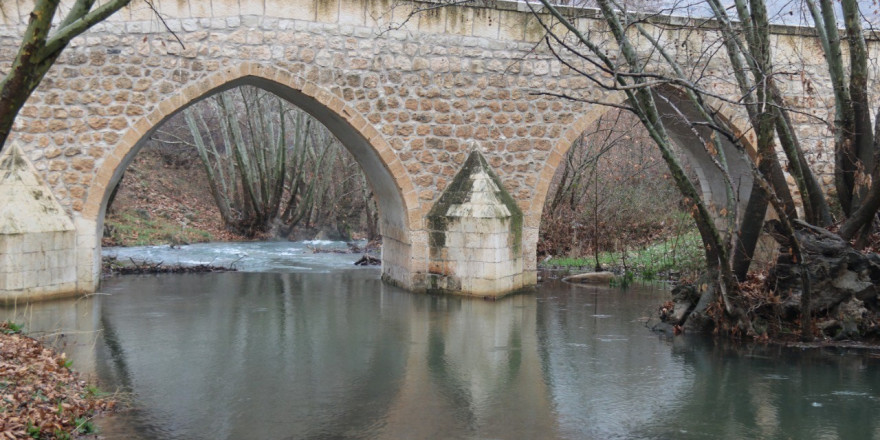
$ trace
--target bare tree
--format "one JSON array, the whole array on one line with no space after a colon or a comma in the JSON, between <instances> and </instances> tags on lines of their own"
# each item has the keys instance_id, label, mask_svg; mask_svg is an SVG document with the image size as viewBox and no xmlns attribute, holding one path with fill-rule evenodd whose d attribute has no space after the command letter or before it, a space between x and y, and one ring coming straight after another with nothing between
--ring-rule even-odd
<instances>
[{"instance_id":1,"label":"bare tree","mask_svg":"<svg viewBox=\"0 0 880 440\"><path fill-rule=\"evenodd\" d=\"M833 90L835 111L833 127L835 146L835 181L837 196L846 219L840 227L839 234L848 241L860 234L859 242L863 243L870 230L880 204L880 170L877 157L880 152L880 118L875 118L875 127L871 123L871 107L869 103L869 55L862 23L863 13L857 0L840 0L840 4L849 52L849 63L845 62L841 44L843 40L838 29L838 21L832 0L823 0L806 0L824 51ZM880 105L874 114L880 117Z\"/></svg>"},{"instance_id":2,"label":"bare tree","mask_svg":"<svg viewBox=\"0 0 880 440\"><path fill-rule=\"evenodd\" d=\"M791 260L800 265L805 259L795 231L800 221L825 227L833 223L826 197L806 159L790 117L791 112L776 84L777 71L771 45L771 22L764 0L734 0L730 9L719 0L705 0L714 21L693 20L693 29L721 35L716 46L710 46L700 57L710 58L712 53L725 53L740 95L730 98L715 94L703 82L702 70L687 69L678 60L652 14L632 11L616 0L596 0L597 5L616 49L596 42L597 35L584 34L551 1L541 0L543 11L533 10L547 28L546 45L564 64L592 81L595 86L625 94L628 100L622 107L636 114L660 150L681 193L689 203L706 249L707 268L721 296L726 313L740 322L742 330L750 331L749 319L741 305L737 281L745 278L769 203L780 219L775 232L784 237ZM808 1L829 65L835 100L836 181L844 218L839 232L846 240L868 232L880 204L880 181L875 157L878 151L868 109L868 54L857 0L841 1L850 59L849 65L844 64L832 1ZM728 182L728 205L720 212L728 214L727 228L732 234L719 229L694 181L683 172L683 167L673 154L669 131L658 105L661 88L675 88L698 117L687 118L694 130L711 127L711 134L701 136L707 152L717 166L713 171ZM712 98L743 106L756 139L757 159L752 163L753 187L742 217L735 216L736 198L730 186L728 158L721 140L731 143L740 157L748 158L743 141L707 102ZM808 270L801 270L803 289L801 305L804 338L810 338L810 282ZM798 188L805 216L800 219L782 172L784 167L791 173ZM785 154L786 167L780 162L777 147ZM554 22L546 20L547 11Z\"/></svg>"},{"instance_id":3,"label":"bare tree","mask_svg":"<svg viewBox=\"0 0 880 440\"><path fill-rule=\"evenodd\" d=\"M269 92L253 87L240 87L216 95L185 110L181 121L174 117L159 133L158 141L189 146L195 149L206 174L213 198L227 227L246 236L270 234L286 238L297 229L334 228L340 236L348 238L353 231L366 230L369 240L377 237L377 214L372 192L360 167L328 129L303 111Z\"/></svg>"}]
</instances>

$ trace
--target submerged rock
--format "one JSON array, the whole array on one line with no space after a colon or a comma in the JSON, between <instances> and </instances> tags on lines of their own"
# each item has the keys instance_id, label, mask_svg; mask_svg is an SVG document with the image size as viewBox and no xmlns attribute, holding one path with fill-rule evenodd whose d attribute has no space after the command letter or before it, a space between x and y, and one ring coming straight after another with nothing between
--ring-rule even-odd
<instances>
[{"instance_id":1,"label":"submerged rock","mask_svg":"<svg viewBox=\"0 0 880 440\"><path fill-rule=\"evenodd\" d=\"M613 272L604 271L600 272L591 272L573 275L563 278L563 281L575 283L592 284L609 284L614 277Z\"/></svg>"},{"instance_id":2,"label":"submerged rock","mask_svg":"<svg viewBox=\"0 0 880 440\"><path fill-rule=\"evenodd\" d=\"M354 263L355 265L362 266L376 266L381 265L381 260L373 256L366 254L364 254L361 258Z\"/></svg>"}]
</instances>

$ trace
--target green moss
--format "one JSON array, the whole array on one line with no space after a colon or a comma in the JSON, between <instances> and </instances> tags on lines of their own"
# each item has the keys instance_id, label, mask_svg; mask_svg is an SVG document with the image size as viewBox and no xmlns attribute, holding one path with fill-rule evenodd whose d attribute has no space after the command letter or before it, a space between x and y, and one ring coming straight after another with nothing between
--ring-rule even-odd
<instances>
[{"instance_id":1,"label":"green moss","mask_svg":"<svg viewBox=\"0 0 880 440\"><path fill-rule=\"evenodd\" d=\"M499 190L496 195L507 208L511 214L508 224L510 232L514 238L513 249L514 254L521 253L523 219L523 215L515 200L505 189L500 179L493 171L481 153L472 151L462 167L427 215L427 221L429 229L429 246L432 252L445 246L445 236L454 218L446 215L451 205L466 203L471 195L473 181L470 176L482 169L488 174Z\"/></svg>"}]
</instances>

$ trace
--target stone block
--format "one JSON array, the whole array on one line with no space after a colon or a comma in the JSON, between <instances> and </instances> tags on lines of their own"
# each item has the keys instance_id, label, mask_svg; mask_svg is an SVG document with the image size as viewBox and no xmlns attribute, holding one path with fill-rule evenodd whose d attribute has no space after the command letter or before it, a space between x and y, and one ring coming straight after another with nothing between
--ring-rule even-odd
<instances>
[{"instance_id":1,"label":"stone block","mask_svg":"<svg viewBox=\"0 0 880 440\"><path fill-rule=\"evenodd\" d=\"M452 230L445 233L445 247L450 248L463 248L468 246L468 243L473 240L469 235L464 233L465 232L453 231Z\"/></svg>"},{"instance_id":2,"label":"stone block","mask_svg":"<svg viewBox=\"0 0 880 440\"><path fill-rule=\"evenodd\" d=\"M61 267L57 269L59 275L59 279L64 282L71 283L76 283L77 279L77 273L76 266L72 265Z\"/></svg>"},{"instance_id":3,"label":"stone block","mask_svg":"<svg viewBox=\"0 0 880 440\"><path fill-rule=\"evenodd\" d=\"M474 261L469 261L467 262L456 262L456 270L455 275L458 275L462 280L467 279L472 279L483 278L483 263Z\"/></svg>"},{"instance_id":4,"label":"stone block","mask_svg":"<svg viewBox=\"0 0 880 440\"><path fill-rule=\"evenodd\" d=\"M394 8L405 3L403 2L396 2L393 0L364 0L365 10L366 26L375 27L379 29L387 29L395 27L393 12Z\"/></svg>"},{"instance_id":5,"label":"stone block","mask_svg":"<svg viewBox=\"0 0 880 440\"><path fill-rule=\"evenodd\" d=\"M523 271L537 271L537 261L535 257L535 253L531 252L529 255L525 255L523 259Z\"/></svg>"},{"instance_id":6,"label":"stone block","mask_svg":"<svg viewBox=\"0 0 880 440\"><path fill-rule=\"evenodd\" d=\"M168 22L168 18L187 18L191 16L190 9L190 2L177 0L161 0L154 3L156 5L157 9Z\"/></svg>"},{"instance_id":7,"label":"stone block","mask_svg":"<svg viewBox=\"0 0 880 440\"><path fill-rule=\"evenodd\" d=\"M22 234L16 234L14 235L0 235L0 251L6 254L11 256L20 255L22 251Z\"/></svg>"},{"instance_id":8,"label":"stone block","mask_svg":"<svg viewBox=\"0 0 880 440\"><path fill-rule=\"evenodd\" d=\"M6 273L5 285L3 290L19 290L24 287L23 280L25 272L18 271L20 272L12 272Z\"/></svg>"},{"instance_id":9,"label":"stone block","mask_svg":"<svg viewBox=\"0 0 880 440\"><path fill-rule=\"evenodd\" d=\"M483 234L481 242L481 247L489 249L507 249L509 245L508 242L509 234L505 232L496 232L494 233L489 233Z\"/></svg>"},{"instance_id":10,"label":"stone block","mask_svg":"<svg viewBox=\"0 0 880 440\"><path fill-rule=\"evenodd\" d=\"M358 0L339 0L338 24L345 25L364 26L366 23L366 10L362 1Z\"/></svg>"},{"instance_id":11,"label":"stone block","mask_svg":"<svg viewBox=\"0 0 880 440\"><path fill-rule=\"evenodd\" d=\"M464 247L469 248L485 248L484 244L487 240L487 237L492 234L480 233L476 233L466 233L466 239L464 243Z\"/></svg>"},{"instance_id":12,"label":"stone block","mask_svg":"<svg viewBox=\"0 0 880 440\"><path fill-rule=\"evenodd\" d=\"M527 28L528 20L533 17L528 13L523 13L516 11L499 11L499 38L505 40L524 41L524 33Z\"/></svg>"},{"instance_id":13,"label":"stone block","mask_svg":"<svg viewBox=\"0 0 880 440\"><path fill-rule=\"evenodd\" d=\"M494 263L499 261L496 257L497 249L479 248L477 249L473 249L474 255L474 260L486 263Z\"/></svg>"},{"instance_id":14,"label":"stone block","mask_svg":"<svg viewBox=\"0 0 880 440\"><path fill-rule=\"evenodd\" d=\"M471 34L475 37L480 37L492 39L498 39L500 34L499 32L500 24L500 11L487 8L474 9L473 16L473 29Z\"/></svg>"},{"instance_id":15,"label":"stone block","mask_svg":"<svg viewBox=\"0 0 880 440\"><path fill-rule=\"evenodd\" d=\"M463 36L469 36L473 33L474 25L474 9L467 7L458 7L454 8L442 8L446 10L446 20L445 33Z\"/></svg>"},{"instance_id":16,"label":"stone block","mask_svg":"<svg viewBox=\"0 0 880 440\"><path fill-rule=\"evenodd\" d=\"M8 261L5 266L5 270L9 272L20 272L26 269L26 262L24 256L27 255L20 252L7 254Z\"/></svg>"},{"instance_id":17,"label":"stone block","mask_svg":"<svg viewBox=\"0 0 880 440\"><path fill-rule=\"evenodd\" d=\"M265 6L267 11L274 17L292 19L314 21L316 18L316 0L299 0L292 2L289 0L265 0ZM322 0L317 0L318 4Z\"/></svg>"},{"instance_id":18,"label":"stone block","mask_svg":"<svg viewBox=\"0 0 880 440\"><path fill-rule=\"evenodd\" d=\"M496 264L495 271L495 277L499 279L509 277L516 271L516 266L511 261L507 260L505 261L501 261Z\"/></svg>"},{"instance_id":19,"label":"stone block","mask_svg":"<svg viewBox=\"0 0 880 440\"><path fill-rule=\"evenodd\" d=\"M324 23L337 23L339 20L339 0L316 0L315 10L316 14L316 21Z\"/></svg>"},{"instance_id":20,"label":"stone block","mask_svg":"<svg viewBox=\"0 0 880 440\"><path fill-rule=\"evenodd\" d=\"M444 33L446 29L446 11L450 8L441 7L439 8L429 9L418 14L418 30L421 32L436 33Z\"/></svg>"},{"instance_id":21,"label":"stone block","mask_svg":"<svg viewBox=\"0 0 880 440\"><path fill-rule=\"evenodd\" d=\"M212 17L212 0L202 0L200 1L188 2L190 6L190 16L196 18L208 18Z\"/></svg>"},{"instance_id":22,"label":"stone block","mask_svg":"<svg viewBox=\"0 0 880 440\"><path fill-rule=\"evenodd\" d=\"M492 280L498 278L498 273L499 263L493 262L485 262L481 263L482 271L479 277Z\"/></svg>"},{"instance_id":23,"label":"stone block","mask_svg":"<svg viewBox=\"0 0 880 440\"><path fill-rule=\"evenodd\" d=\"M522 287L529 286L533 286L537 284L538 280L538 275L536 270L525 270L522 275Z\"/></svg>"},{"instance_id":24,"label":"stone block","mask_svg":"<svg viewBox=\"0 0 880 440\"><path fill-rule=\"evenodd\" d=\"M240 12L241 16L256 16L261 17L265 15L266 11L265 7L264 0L244 0L239 2Z\"/></svg>"},{"instance_id":25,"label":"stone block","mask_svg":"<svg viewBox=\"0 0 880 440\"><path fill-rule=\"evenodd\" d=\"M27 254L44 250L45 246L45 242L46 238L44 234L40 233L28 233L26 234L22 234L22 245L21 250L22 254Z\"/></svg>"},{"instance_id":26,"label":"stone block","mask_svg":"<svg viewBox=\"0 0 880 440\"><path fill-rule=\"evenodd\" d=\"M212 17L219 18L239 17L241 13L238 2L229 0L212 0L211 9L212 7Z\"/></svg>"},{"instance_id":27,"label":"stone block","mask_svg":"<svg viewBox=\"0 0 880 440\"><path fill-rule=\"evenodd\" d=\"M517 289L522 287L523 285L523 272L516 273L518 274L512 276L511 281L510 288L513 289Z\"/></svg>"},{"instance_id":28,"label":"stone block","mask_svg":"<svg viewBox=\"0 0 880 440\"><path fill-rule=\"evenodd\" d=\"M59 284L60 282L56 277L56 271L52 269L44 269L35 271L35 286L39 288L43 288Z\"/></svg>"}]
</instances>

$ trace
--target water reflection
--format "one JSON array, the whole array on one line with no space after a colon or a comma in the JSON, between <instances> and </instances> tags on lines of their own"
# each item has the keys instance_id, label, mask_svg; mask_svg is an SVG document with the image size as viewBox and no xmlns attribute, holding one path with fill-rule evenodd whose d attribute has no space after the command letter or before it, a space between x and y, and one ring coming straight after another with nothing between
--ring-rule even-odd
<instances>
[{"instance_id":1,"label":"water reflection","mask_svg":"<svg viewBox=\"0 0 880 440\"><path fill-rule=\"evenodd\" d=\"M414 295L380 283L376 270L336 270L332 273L237 273L116 278L104 284L104 295L0 311L25 323L30 331L43 332L70 354L78 369L96 375L107 388L122 387L133 392L134 410L101 422L107 438L560 438L583 439L636 438L880 438L873 416L880 408L877 357L762 348L746 350L680 337L673 340L650 333L641 320L658 304L658 292L637 288L624 291L546 283L536 294L519 295L492 302L454 297Z\"/></svg>"},{"instance_id":2,"label":"water reflection","mask_svg":"<svg viewBox=\"0 0 880 440\"><path fill-rule=\"evenodd\" d=\"M874 416L880 407L880 381L878 356L841 349L810 350L804 351L779 347L758 347L726 346L695 338L676 339L672 350L676 358L694 370L686 392L689 398L668 411L666 417L681 420L683 414L692 413L700 416L680 422L688 426L689 438L703 438L710 434L724 437L773 438L880 439L880 426Z\"/></svg>"}]
</instances>

